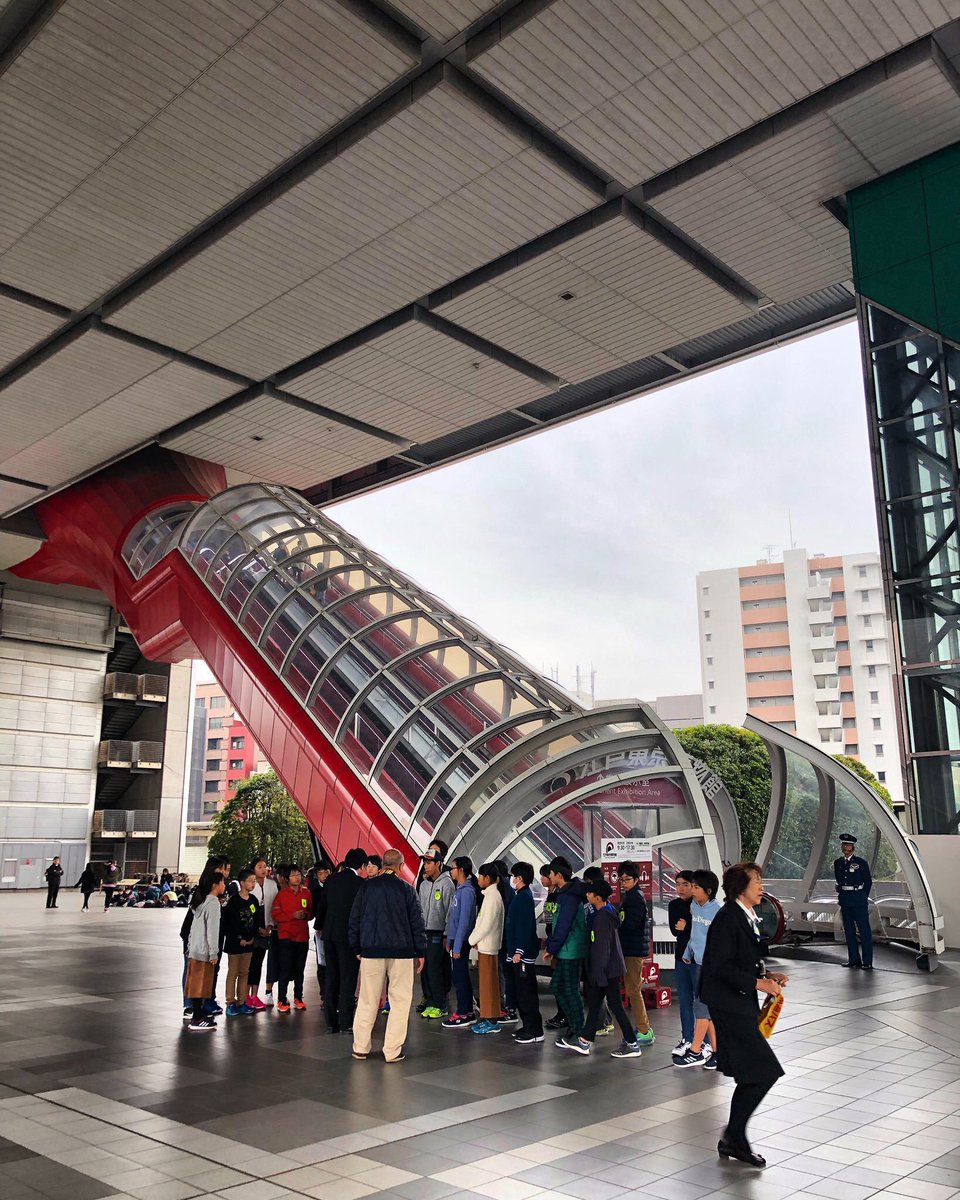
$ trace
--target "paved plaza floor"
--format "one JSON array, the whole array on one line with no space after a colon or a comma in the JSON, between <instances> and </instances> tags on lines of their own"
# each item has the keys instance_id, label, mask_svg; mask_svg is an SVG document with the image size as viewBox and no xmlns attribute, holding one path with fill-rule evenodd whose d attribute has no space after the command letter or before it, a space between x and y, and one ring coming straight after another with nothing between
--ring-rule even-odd
<instances>
[{"instance_id":1,"label":"paved plaza floor","mask_svg":"<svg viewBox=\"0 0 960 1200\"><path fill-rule=\"evenodd\" d=\"M58 911L45 912L40 894L0 894L0 1200L179 1200L215 1196L227 1200L355 1200L364 1196L509 1200L610 1200L624 1195L669 1200L784 1200L795 1195L827 1200L945 1200L960 1195L960 960L955 956L932 975L918 974L910 955L882 948L873 974L843 971L840 951L785 953L778 961L791 976L786 1012L773 1044L787 1071L750 1127L754 1144L771 1164L765 1172L718 1160L715 1149L733 1085L712 1072L671 1067L670 1051L679 1034L676 1008L654 1014L658 1042L638 1060L612 1060L613 1037L599 1039L590 1059L564 1054L551 1043L518 1048L506 1033L482 1038L412 1017L406 1062L352 1061L350 1038L327 1035L313 977L307 981L308 1012L222 1019L212 1035L188 1035L181 1020L179 912L125 910L80 912L77 893L63 892Z\"/></svg>"}]
</instances>

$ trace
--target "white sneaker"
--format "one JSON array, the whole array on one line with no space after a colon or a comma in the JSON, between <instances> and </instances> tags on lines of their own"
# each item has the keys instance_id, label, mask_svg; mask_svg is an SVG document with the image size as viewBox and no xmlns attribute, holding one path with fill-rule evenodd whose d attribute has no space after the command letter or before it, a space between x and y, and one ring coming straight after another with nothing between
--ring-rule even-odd
<instances>
[{"instance_id":1,"label":"white sneaker","mask_svg":"<svg viewBox=\"0 0 960 1200\"><path fill-rule=\"evenodd\" d=\"M672 1056L675 1060L683 1057L691 1044L682 1037L672 1051Z\"/></svg>"},{"instance_id":2,"label":"white sneaker","mask_svg":"<svg viewBox=\"0 0 960 1200\"><path fill-rule=\"evenodd\" d=\"M270 1008L274 1006L274 998L271 991L267 990L262 998L262 1001L266 1008Z\"/></svg>"}]
</instances>

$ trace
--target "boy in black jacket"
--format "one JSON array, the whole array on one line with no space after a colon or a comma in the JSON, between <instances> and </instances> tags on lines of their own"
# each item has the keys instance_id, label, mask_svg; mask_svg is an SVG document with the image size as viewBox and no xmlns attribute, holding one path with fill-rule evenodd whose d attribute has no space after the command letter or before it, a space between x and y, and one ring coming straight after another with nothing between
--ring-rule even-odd
<instances>
[{"instance_id":1,"label":"boy in black jacket","mask_svg":"<svg viewBox=\"0 0 960 1200\"><path fill-rule=\"evenodd\" d=\"M589 954L587 966L587 992L588 1012L583 1034L578 1038L564 1038L556 1044L584 1055L589 1055L596 1033L601 1005L605 997L612 1014L620 1026L624 1039L611 1056L619 1058L639 1057L642 1051L634 1030L624 1009L620 995L620 979L626 969L619 939L619 918L610 901L612 890L606 880L596 880L586 885L586 898L593 911L588 927L589 935Z\"/></svg>"},{"instance_id":2,"label":"boy in black jacket","mask_svg":"<svg viewBox=\"0 0 960 1200\"><path fill-rule=\"evenodd\" d=\"M539 1003L536 963L540 949L533 898L530 889L534 876L532 864L518 861L511 869L514 897L506 915L504 940L507 972L511 973L522 1027L514 1036L514 1041L523 1045L543 1042L544 1035Z\"/></svg>"},{"instance_id":3,"label":"boy in black jacket","mask_svg":"<svg viewBox=\"0 0 960 1200\"><path fill-rule=\"evenodd\" d=\"M620 890L620 940L626 966L625 975L625 985L630 1004L632 1017L637 1029L637 1040L642 1047L654 1044L655 1036L651 1029L642 994L642 962L650 953L647 904L639 886L639 870L636 863L628 860L620 864L618 871Z\"/></svg>"}]
</instances>

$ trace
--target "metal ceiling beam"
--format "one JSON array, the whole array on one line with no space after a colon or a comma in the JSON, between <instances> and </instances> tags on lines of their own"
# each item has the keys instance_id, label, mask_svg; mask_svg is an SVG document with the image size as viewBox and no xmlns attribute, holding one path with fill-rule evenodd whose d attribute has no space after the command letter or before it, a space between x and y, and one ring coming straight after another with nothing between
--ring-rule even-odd
<instances>
[{"instance_id":1,"label":"metal ceiling beam","mask_svg":"<svg viewBox=\"0 0 960 1200\"><path fill-rule=\"evenodd\" d=\"M73 310L67 307L0 281L0 296L51 315L67 319L73 316Z\"/></svg>"},{"instance_id":2,"label":"metal ceiling beam","mask_svg":"<svg viewBox=\"0 0 960 1200\"><path fill-rule=\"evenodd\" d=\"M512 370L549 387L558 388L564 386L565 380L469 330L419 306L414 306L414 320L441 334L470 348L487 358L505 365Z\"/></svg>"},{"instance_id":3,"label":"metal ceiling beam","mask_svg":"<svg viewBox=\"0 0 960 1200\"><path fill-rule=\"evenodd\" d=\"M23 51L57 12L66 0L10 0L0 15L0 77L12 65Z\"/></svg>"}]
</instances>

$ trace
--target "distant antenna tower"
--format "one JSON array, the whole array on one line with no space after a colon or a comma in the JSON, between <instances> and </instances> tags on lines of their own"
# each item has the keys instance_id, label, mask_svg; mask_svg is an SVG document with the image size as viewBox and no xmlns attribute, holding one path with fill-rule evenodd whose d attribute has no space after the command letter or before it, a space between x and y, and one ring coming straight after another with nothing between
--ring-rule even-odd
<instances>
[{"instance_id":1,"label":"distant antenna tower","mask_svg":"<svg viewBox=\"0 0 960 1200\"><path fill-rule=\"evenodd\" d=\"M792 513L788 508L788 522L789 544L790 549L792 550L797 548L797 544L794 539L792 524Z\"/></svg>"},{"instance_id":2,"label":"distant antenna tower","mask_svg":"<svg viewBox=\"0 0 960 1200\"><path fill-rule=\"evenodd\" d=\"M777 548L776 544L769 543L762 546L765 552L765 556L768 562L774 561L774 552Z\"/></svg>"}]
</instances>

